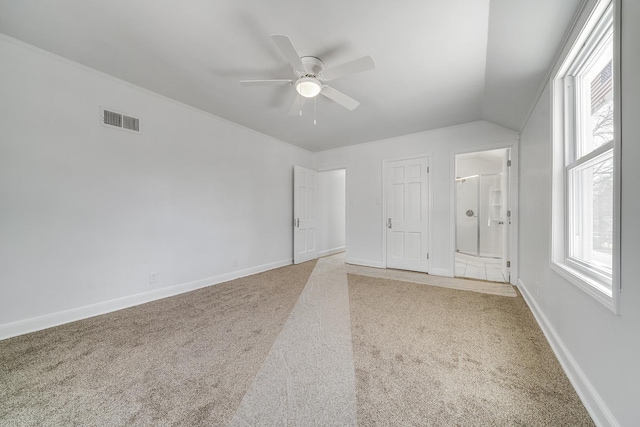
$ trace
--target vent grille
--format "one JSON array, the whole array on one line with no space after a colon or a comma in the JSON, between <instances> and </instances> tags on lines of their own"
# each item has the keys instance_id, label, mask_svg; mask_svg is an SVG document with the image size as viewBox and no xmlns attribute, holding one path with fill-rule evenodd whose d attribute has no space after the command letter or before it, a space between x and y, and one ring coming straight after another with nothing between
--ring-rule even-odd
<instances>
[{"instance_id":1,"label":"vent grille","mask_svg":"<svg viewBox=\"0 0 640 427\"><path fill-rule=\"evenodd\" d=\"M139 132L139 121L141 121L137 118L131 117L124 115L123 118L123 128L134 131Z\"/></svg>"},{"instance_id":2,"label":"vent grille","mask_svg":"<svg viewBox=\"0 0 640 427\"><path fill-rule=\"evenodd\" d=\"M103 121L103 123L109 125L113 126L122 127L122 115L118 113L113 112L106 110L104 110Z\"/></svg>"},{"instance_id":3,"label":"vent grille","mask_svg":"<svg viewBox=\"0 0 640 427\"><path fill-rule=\"evenodd\" d=\"M125 130L137 133L141 133L140 126L141 119L123 114L121 113L105 109L102 109L102 114L101 116L102 124L109 127L116 127Z\"/></svg>"}]
</instances>

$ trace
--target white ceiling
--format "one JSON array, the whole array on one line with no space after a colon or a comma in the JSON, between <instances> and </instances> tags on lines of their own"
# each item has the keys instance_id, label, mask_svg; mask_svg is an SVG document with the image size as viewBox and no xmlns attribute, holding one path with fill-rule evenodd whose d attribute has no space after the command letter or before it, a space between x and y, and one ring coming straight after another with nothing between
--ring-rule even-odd
<instances>
[{"instance_id":1,"label":"white ceiling","mask_svg":"<svg viewBox=\"0 0 640 427\"><path fill-rule=\"evenodd\" d=\"M0 0L0 32L25 42L305 149L317 151L485 119L517 131L522 127L550 65L582 0L405 0L401 1L365 0L327 0L319 2L284 0L162 0L90 0ZM294 78L293 71L270 38L271 34L288 34L300 55L321 57L327 69L365 55L372 55L377 69L333 81L330 85L361 102L360 106L351 112L321 96L317 98L317 125L313 125L313 102L306 102L303 117L287 115L296 94L292 86L264 87L240 87L238 79Z\"/></svg>"}]
</instances>

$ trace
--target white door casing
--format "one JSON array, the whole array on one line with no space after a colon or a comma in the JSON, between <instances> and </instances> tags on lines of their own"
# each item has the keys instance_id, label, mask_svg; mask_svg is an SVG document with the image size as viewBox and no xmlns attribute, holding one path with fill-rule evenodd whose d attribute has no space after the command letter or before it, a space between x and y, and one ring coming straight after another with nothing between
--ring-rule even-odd
<instances>
[{"instance_id":1,"label":"white door casing","mask_svg":"<svg viewBox=\"0 0 640 427\"><path fill-rule=\"evenodd\" d=\"M294 244L294 264L297 264L318 258L318 252L317 241L318 237L317 222L316 190L317 186L317 172L300 166L294 166L294 222L293 226Z\"/></svg>"},{"instance_id":2,"label":"white door casing","mask_svg":"<svg viewBox=\"0 0 640 427\"><path fill-rule=\"evenodd\" d=\"M426 157L412 159L392 161L387 162L386 167L386 254L386 267L391 268L428 273L428 217L429 213L428 174L428 161Z\"/></svg>"},{"instance_id":3,"label":"white door casing","mask_svg":"<svg viewBox=\"0 0 640 427\"><path fill-rule=\"evenodd\" d=\"M510 241L511 223L512 225L511 216L510 182L511 180L510 172L511 164L511 149L507 149L503 161L503 177L502 181L503 191L502 193L503 197L502 203L503 203L503 216L502 251L502 272L506 282L510 282L510 256L511 252L509 247Z\"/></svg>"}]
</instances>

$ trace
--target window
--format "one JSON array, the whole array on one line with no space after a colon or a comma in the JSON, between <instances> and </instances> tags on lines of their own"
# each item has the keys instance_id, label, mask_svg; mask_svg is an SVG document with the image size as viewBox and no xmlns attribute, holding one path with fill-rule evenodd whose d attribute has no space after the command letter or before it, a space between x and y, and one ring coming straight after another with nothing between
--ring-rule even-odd
<instances>
[{"instance_id":1,"label":"window","mask_svg":"<svg viewBox=\"0 0 640 427\"><path fill-rule=\"evenodd\" d=\"M620 114L616 97L617 46L614 28L614 3L601 0L593 6L576 38L573 47L566 54L553 81L553 128L554 162L552 216L552 267L616 312L617 302L616 268L618 235L616 231L619 199L616 189L618 179L617 118Z\"/></svg>"}]
</instances>

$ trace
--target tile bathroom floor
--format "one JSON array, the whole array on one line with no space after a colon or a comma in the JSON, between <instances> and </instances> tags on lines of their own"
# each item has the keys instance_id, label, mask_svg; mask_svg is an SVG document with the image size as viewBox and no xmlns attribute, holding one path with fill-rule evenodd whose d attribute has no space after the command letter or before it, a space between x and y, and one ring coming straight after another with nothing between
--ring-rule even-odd
<instances>
[{"instance_id":1,"label":"tile bathroom floor","mask_svg":"<svg viewBox=\"0 0 640 427\"><path fill-rule=\"evenodd\" d=\"M455 264L455 276L459 277L492 281L499 282L507 282L502 272L502 259L476 257L460 253L456 253Z\"/></svg>"}]
</instances>

